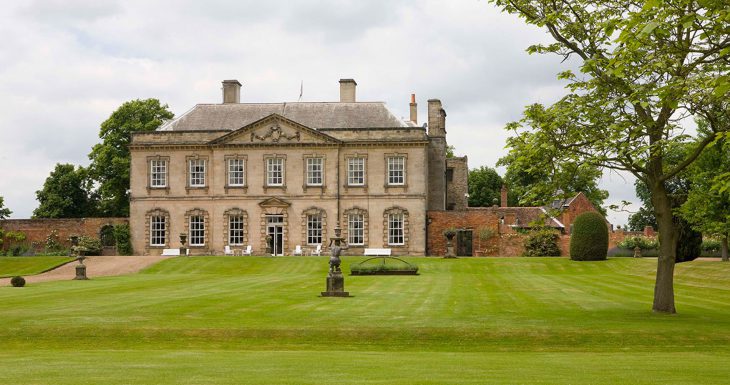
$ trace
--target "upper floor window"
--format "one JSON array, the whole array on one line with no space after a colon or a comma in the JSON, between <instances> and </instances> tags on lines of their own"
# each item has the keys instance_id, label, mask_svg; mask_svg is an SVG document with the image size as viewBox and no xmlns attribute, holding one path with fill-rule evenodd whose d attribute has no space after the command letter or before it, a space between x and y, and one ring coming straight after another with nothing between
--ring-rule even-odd
<instances>
[{"instance_id":1,"label":"upper floor window","mask_svg":"<svg viewBox=\"0 0 730 385\"><path fill-rule=\"evenodd\" d=\"M266 170L267 174L266 178L267 186L283 186L284 182L284 158L266 158L266 164L267 168Z\"/></svg>"},{"instance_id":2,"label":"upper floor window","mask_svg":"<svg viewBox=\"0 0 730 385\"><path fill-rule=\"evenodd\" d=\"M155 188L162 188L167 187L167 160L150 160L150 187Z\"/></svg>"},{"instance_id":3,"label":"upper floor window","mask_svg":"<svg viewBox=\"0 0 730 385\"><path fill-rule=\"evenodd\" d=\"M306 181L307 185L312 186L321 186L323 183L323 158L306 158L306 168L307 172L306 177Z\"/></svg>"},{"instance_id":4,"label":"upper floor window","mask_svg":"<svg viewBox=\"0 0 730 385\"><path fill-rule=\"evenodd\" d=\"M348 158L347 171L347 181L348 185L353 186L361 186L365 184L365 158L359 157L352 158Z\"/></svg>"},{"instance_id":5,"label":"upper floor window","mask_svg":"<svg viewBox=\"0 0 730 385\"><path fill-rule=\"evenodd\" d=\"M228 177L228 186L245 186L245 159L227 159Z\"/></svg>"},{"instance_id":6,"label":"upper floor window","mask_svg":"<svg viewBox=\"0 0 730 385\"><path fill-rule=\"evenodd\" d=\"M405 185L405 157L399 156L387 157L387 179L388 185Z\"/></svg>"},{"instance_id":7,"label":"upper floor window","mask_svg":"<svg viewBox=\"0 0 730 385\"><path fill-rule=\"evenodd\" d=\"M194 215L189 217L189 223L190 245L193 246L205 246L205 220L204 216L200 215Z\"/></svg>"},{"instance_id":8,"label":"upper floor window","mask_svg":"<svg viewBox=\"0 0 730 385\"><path fill-rule=\"evenodd\" d=\"M166 216L162 215L158 215L150 217L150 246L166 246L166 231L167 229Z\"/></svg>"},{"instance_id":9,"label":"upper floor window","mask_svg":"<svg viewBox=\"0 0 730 385\"><path fill-rule=\"evenodd\" d=\"M206 186L206 161L203 159L189 159L189 187L202 187Z\"/></svg>"}]
</instances>

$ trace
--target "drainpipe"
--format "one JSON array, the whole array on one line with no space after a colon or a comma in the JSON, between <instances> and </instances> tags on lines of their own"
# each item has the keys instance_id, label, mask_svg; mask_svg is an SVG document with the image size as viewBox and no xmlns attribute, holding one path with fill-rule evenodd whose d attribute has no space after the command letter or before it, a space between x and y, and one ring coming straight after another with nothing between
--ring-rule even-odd
<instances>
[{"instance_id":1,"label":"drainpipe","mask_svg":"<svg viewBox=\"0 0 730 385\"><path fill-rule=\"evenodd\" d=\"M340 181L340 172L341 174L340 165L340 153L341 147L342 146L338 145L337 150L337 174L336 180L337 186L337 190L336 194L337 198L337 216L336 227L341 227L340 224L340 188L341 190Z\"/></svg>"}]
</instances>

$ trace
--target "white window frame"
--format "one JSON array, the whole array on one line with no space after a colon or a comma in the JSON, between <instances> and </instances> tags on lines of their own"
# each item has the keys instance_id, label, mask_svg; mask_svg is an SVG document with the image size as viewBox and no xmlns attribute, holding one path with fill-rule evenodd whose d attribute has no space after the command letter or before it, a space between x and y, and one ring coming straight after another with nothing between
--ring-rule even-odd
<instances>
[{"instance_id":1,"label":"white window frame","mask_svg":"<svg viewBox=\"0 0 730 385\"><path fill-rule=\"evenodd\" d=\"M307 186L322 186L324 182L324 159L321 157L313 157L309 158L306 158L306 182Z\"/></svg>"},{"instance_id":2,"label":"white window frame","mask_svg":"<svg viewBox=\"0 0 730 385\"><path fill-rule=\"evenodd\" d=\"M228 182L228 187L240 187L245 186L246 182L245 163L245 159L239 158L232 158L227 160Z\"/></svg>"},{"instance_id":3,"label":"white window frame","mask_svg":"<svg viewBox=\"0 0 730 385\"><path fill-rule=\"evenodd\" d=\"M347 165L347 178L348 186L364 186L366 179L366 158L362 157L352 157L348 158Z\"/></svg>"},{"instance_id":4,"label":"white window frame","mask_svg":"<svg viewBox=\"0 0 730 385\"><path fill-rule=\"evenodd\" d=\"M191 215L189 218L189 234L190 246L205 246L205 215Z\"/></svg>"},{"instance_id":5,"label":"white window frame","mask_svg":"<svg viewBox=\"0 0 730 385\"><path fill-rule=\"evenodd\" d=\"M267 186L271 187L275 187L284 186L285 170L285 159L278 157L273 157L269 158L266 158L266 178ZM278 177L274 174L278 172L279 173ZM278 165L279 170L275 170Z\"/></svg>"},{"instance_id":6,"label":"white window frame","mask_svg":"<svg viewBox=\"0 0 730 385\"><path fill-rule=\"evenodd\" d=\"M167 221L167 217L163 215L156 215L150 217L150 246L158 247L161 246L166 246Z\"/></svg>"},{"instance_id":7,"label":"white window frame","mask_svg":"<svg viewBox=\"0 0 730 385\"><path fill-rule=\"evenodd\" d=\"M307 245L315 245L322 244L323 234L322 235L323 229L322 214L307 214Z\"/></svg>"},{"instance_id":8,"label":"white window frame","mask_svg":"<svg viewBox=\"0 0 730 385\"><path fill-rule=\"evenodd\" d=\"M167 188L167 160L159 159L153 159L149 161L150 167L150 188Z\"/></svg>"},{"instance_id":9,"label":"white window frame","mask_svg":"<svg viewBox=\"0 0 730 385\"><path fill-rule=\"evenodd\" d=\"M406 158L403 156L391 156L387 158L387 184L393 186L400 186L405 185L406 175Z\"/></svg>"},{"instance_id":10,"label":"white window frame","mask_svg":"<svg viewBox=\"0 0 730 385\"><path fill-rule=\"evenodd\" d=\"M188 159L189 187L206 187L206 159Z\"/></svg>"},{"instance_id":11,"label":"white window frame","mask_svg":"<svg viewBox=\"0 0 730 385\"><path fill-rule=\"evenodd\" d=\"M357 246L358 245L364 245L364 215L359 213L348 214L348 244Z\"/></svg>"},{"instance_id":12,"label":"white window frame","mask_svg":"<svg viewBox=\"0 0 730 385\"><path fill-rule=\"evenodd\" d=\"M392 213L388 215L388 245L400 246L405 244L404 217L403 213Z\"/></svg>"},{"instance_id":13,"label":"white window frame","mask_svg":"<svg viewBox=\"0 0 730 385\"><path fill-rule=\"evenodd\" d=\"M228 244L235 246L240 246L244 244L244 233L245 221L243 215L229 215L228 232Z\"/></svg>"}]
</instances>

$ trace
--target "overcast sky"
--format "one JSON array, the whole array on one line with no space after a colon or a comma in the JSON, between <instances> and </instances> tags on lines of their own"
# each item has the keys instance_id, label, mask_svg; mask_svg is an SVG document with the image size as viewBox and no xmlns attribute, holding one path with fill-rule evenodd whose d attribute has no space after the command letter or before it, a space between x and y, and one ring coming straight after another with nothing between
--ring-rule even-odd
<instances>
[{"instance_id":1,"label":"overcast sky","mask_svg":"<svg viewBox=\"0 0 730 385\"><path fill-rule=\"evenodd\" d=\"M0 13L0 194L15 218L28 218L37 204L34 196L56 163L88 164L88 152L98 140L99 125L124 101L139 98L158 98L178 116L197 103L221 103L220 81L235 78L243 84L241 102L296 101L303 81L303 101L339 101L339 78L355 78L358 101L385 101L398 116L407 117L410 93L416 93L420 120L424 122L428 98L440 98L447 112L448 142L456 147L457 155L468 155L470 168L486 165L492 167L505 152L505 123L519 118L524 106L533 102L552 103L566 91L555 76L564 66L557 57L529 55L524 51L528 45L549 40L546 34L480 0L451 1L345 0L281 1L162 1L39 0L4 3ZM612 194L606 204L634 199L633 180L608 172L600 183ZM609 221L624 225L627 215L610 213Z\"/></svg>"}]
</instances>

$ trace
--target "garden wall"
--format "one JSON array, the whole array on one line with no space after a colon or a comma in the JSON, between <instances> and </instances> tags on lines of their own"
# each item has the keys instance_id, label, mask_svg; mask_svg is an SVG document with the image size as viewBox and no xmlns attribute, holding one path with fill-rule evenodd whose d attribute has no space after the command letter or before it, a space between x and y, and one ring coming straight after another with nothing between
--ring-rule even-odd
<instances>
[{"instance_id":1,"label":"garden wall","mask_svg":"<svg viewBox=\"0 0 730 385\"><path fill-rule=\"evenodd\" d=\"M69 236L73 235L83 235L99 239L102 227L109 225L116 225L128 223L128 218L65 218L63 219L14 219L0 220L0 227L5 231L17 231L22 232L26 235L26 239L23 243L38 249L43 248L47 238L51 231L56 230L58 234L59 243L68 249L70 246ZM10 242L4 242L1 248L6 249L12 245Z\"/></svg>"}]
</instances>

